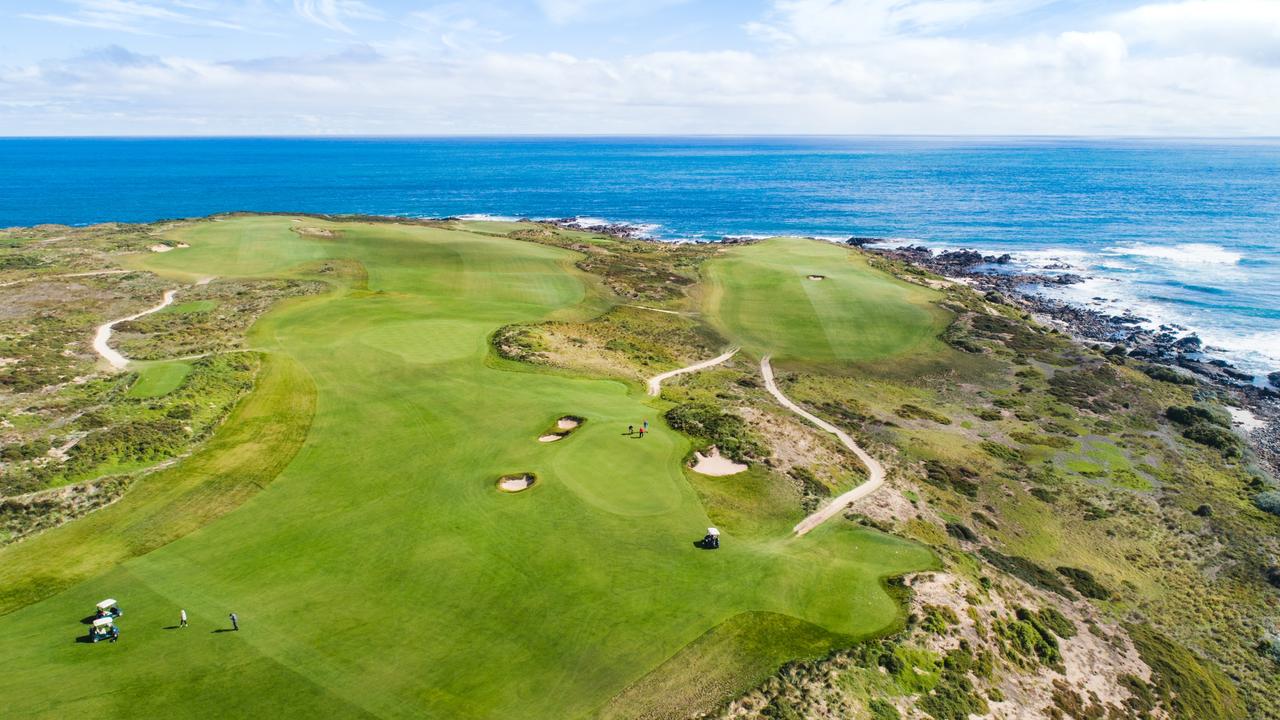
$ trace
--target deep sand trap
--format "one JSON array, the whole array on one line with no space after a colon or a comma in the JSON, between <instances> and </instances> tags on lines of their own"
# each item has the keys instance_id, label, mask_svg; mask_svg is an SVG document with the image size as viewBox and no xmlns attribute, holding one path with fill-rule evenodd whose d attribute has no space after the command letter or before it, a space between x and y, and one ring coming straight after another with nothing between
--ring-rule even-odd
<instances>
[{"instance_id":1,"label":"deep sand trap","mask_svg":"<svg viewBox=\"0 0 1280 720\"><path fill-rule=\"evenodd\" d=\"M521 473L523 474L510 475L500 478L498 485L499 489L505 492L514 493L523 491L533 486L536 482L536 477L531 473Z\"/></svg>"},{"instance_id":2,"label":"deep sand trap","mask_svg":"<svg viewBox=\"0 0 1280 720\"><path fill-rule=\"evenodd\" d=\"M539 437L539 442L546 443L556 442L567 437L575 431L584 421L582 418L574 416L565 416L556 421L556 432L545 434Z\"/></svg>"},{"instance_id":3,"label":"deep sand trap","mask_svg":"<svg viewBox=\"0 0 1280 720\"><path fill-rule=\"evenodd\" d=\"M745 471L750 468L744 464L737 463L730 459L721 455L717 447L712 446L706 454L695 452L695 463L692 467L692 470L701 474L711 476L731 476Z\"/></svg>"},{"instance_id":4,"label":"deep sand trap","mask_svg":"<svg viewBox=\"0 0 1280 720\"><path fill-rule=\"evenodd\" d=\"M249 344L265 352L270 374L204 447L172 468L147 477L114 506L0 550L0 686L5 717L581 718L607 706L619 714L685 715L758 683L787 659L821 657L831 649L893 626L901 609L882 588L881 577L934 566L928 549L846 523L828 522L799 543L789 537L801 506L765 475L725 483L683 471L691 441L656 421L643 441L614 432L655 410L621 383L496 366L487 339L503 324L595 318L605 303L571 251L458 230L380 223L306 223L339 231L334 238L300 237L286 217L228 217L171 232L166 239L190 244L183 252L141 253L132 261L177 282L207 277L320 279L336 284L333 293L283 301L254 325ZM128 608L121 643L108 646L75 643L87 608L103 597L117 597ZM545 431L547 407L575 407L592 420L573 431L579 441L538 447L527 440ZM493 484L515 466L539 478L517 503ZM731 540L717 553L700 552L691 544L713 523ZM246 619L242 633L213 634L231 609ZM166 631L180 607L192 616L192 633ZM279 451L274 434L292 428L306 434ZM342 272L317 272L330 259L343 261ZM290 405L311 396L313 407Z\"/></svg>"}]
</instances>

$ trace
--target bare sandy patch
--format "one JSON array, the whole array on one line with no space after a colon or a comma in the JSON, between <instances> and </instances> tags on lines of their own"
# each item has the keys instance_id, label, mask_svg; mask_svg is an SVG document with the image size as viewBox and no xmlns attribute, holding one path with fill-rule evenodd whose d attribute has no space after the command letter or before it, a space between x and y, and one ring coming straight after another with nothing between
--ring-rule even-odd
<instances>
[{"instance_id":1,"label":"bare sandy patch","mask_svg":"<svg viewBox=\"0 0 1280 720\"><path fill-rule=\"evenodd\" d=\"M699 452L695 453L695 463L692 467L692 471L709 476L730 476L746 471L748 466L734 461L720 455L719 448L712 446L705 455Z\"/></svg>"},{"instance_id":2,"label":"bare sandy patch","mask_svg":"<svg viewBox=\"0 0 1280 720\"><path fill-rule=\"evenodd\" d=\"M1234 426L1247 433L1263 429L1267 425L1266 421L1256 415L1248 409L1229 406L1225 406L1227 411L1230 415Z\"/></svg>"},{"instance_id":3,"label":"bare sandy patch","mask_svg":"<svg viewBox=\"0 0 1280 720\"><path fill-rule=\"evenodd\" d=\"M525 491L536 483L536 476L532 473L524 473L520 474L508 475L499 479L498 488L502 491L512 493Z\"/></svg>"},{"instance_id":4,"label":"bare sandy patch","mask_svg":"<svg viewBox=\"0 0 1280 720\"><path fill-rule=\"evenodd\" d=\"M538 437L539 442L546 443L556 442L563 439L566 436L557 434L549 434Z\"/></svg>"},{"instance_id":5,"label":"bare sandy patch","mask_svg":"<svg viewBox=\"0 0 1280 720\"><path fill-rule=\"evenodd\" d=\"M293 231L302 236L306 236L330 239L337 237L336 231L324 228L312 227L295 227Z\"/></svg>"},{"instance_id":6,"label":"bare sandy patch","mask_svg":"<svg viewBox=\"0 0 1280 720\"><path fill-rule=\"evenodd\" d=\"M826 279L826 276L822 275L812 274L807 276L807 279L811 281L821 281Z\"/></svg>"},{"instance_id":7,"label":"bare sandy patch","mask_svg":"<svg viewBox=\"0 0 1280 720\"><path fill-rule=\"evenodd\" d=\"M560 430L573 430L580 426L582 421L578 418L567 416L557 420L557 428Z\"/></svg>"}]
</instances>

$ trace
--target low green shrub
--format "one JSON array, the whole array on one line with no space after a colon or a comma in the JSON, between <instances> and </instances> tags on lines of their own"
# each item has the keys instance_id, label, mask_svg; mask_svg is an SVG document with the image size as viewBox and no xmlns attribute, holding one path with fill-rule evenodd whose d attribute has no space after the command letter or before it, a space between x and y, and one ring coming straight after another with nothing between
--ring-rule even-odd
<instances>
[{"instance_id":1,"label":"low green shrub","mask_svg":"<svg viewBox=\"0 0 1280 720\"><path fill-rule=\"evenodd\" d=\"M762 444L751 434L745 421L735 414L723 411L713 405L702 403L688 403L671 408L664 416L671 427L692 436L706 439L719 448L722 454L738 462L746 462L767 455Z\"/></svg>"},{"instance_id":2,"label":"low green shrub","mask_svg":"<svg viewBox=\"0 0 1280 720\"><path fill-rule=\"evenodd\" d=\"M1022 458L1021 453L1014 449L999 443L988 440L984 440L979 445L982 450L993 457L1009 462L1020 462Z\"/></svg>"},{"instance_id":3,"label":"low green shrub","mask_svg":"<svg viewBox=\"0 0 1280 720\"><path fill-rule=\"evenodd\" d=\"M898 416L907 419L924 419L942 425L949 425L953 422L949 417L928 409L912 404L904 404L895 411Z\"/></svg>"},{"instance_id":4,"label":"low green shrub","mask_svg":"<svg viewBox=\"0 0 1280 720\"><path fill-rule=\"evenodd\" d=\"M1051 591L1068 598L1074 598L1072 593L1058 575L1026 558L1018 556L1008 556L989 548L983 548L979 551L983 558L999 569L1011 574L1035 586Z\"/></svg>"},{"instance_id":5,"label":"low green shrub","mask_svg":"<svg viewBox=\"0 0 1280 720\"><path fill-rule=\"evenodd\" d=\"M1156 694L1178 720L1235 720L1246 716L1236 689L1222 672L1206 664L1189 650L1145 624L1127 626L1130 636L1142 658L1152 670L1152 678Z\"/></svg>"},{"instance_id":6,"label":"low green shrub","mask_svg":"<svg viewBox=\"0 0 1280 720\"><path fill-rule=\"evenodd\" d=\"M1273 490L1264 492L1254 496L1253 501L1257 508L1274 515L1280 516L1280 491Z\"/></svg>"},{"instance_id":7,"label":"low green shrub","mask_svg":"<svg viewBox=\"0 0 1280 720\"><path fill-rule=\"evenodd\" d=\"M1101 585L1089 571L1067 566L1058 566L1057 571L1068 580L1074 589L1086 598L1101 600L1106 600L1111 597L1111 593L1105 586Z\"/></svg>"}]
</instances>

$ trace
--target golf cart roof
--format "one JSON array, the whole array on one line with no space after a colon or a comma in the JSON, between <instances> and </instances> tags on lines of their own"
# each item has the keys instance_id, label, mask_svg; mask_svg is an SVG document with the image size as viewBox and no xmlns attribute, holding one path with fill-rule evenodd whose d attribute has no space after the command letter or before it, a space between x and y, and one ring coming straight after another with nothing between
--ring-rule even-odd
<instances>
[{"instance_id":1,"label":"golf cart roof","mask_svg":"<svg viewBox=\"0 0 1280 720\"><path fill-rule=\"evenodd\" d=\"M113 624L113 618L109 616L103 616L105 617L98 618L93 621L93 626L97 628L105 627Z\"/></svg>"},{"instance_id":2,"label":"golf cart roof","mask_svg":"<svg viewBox=\"0 0 1280 720\"><path fill-rule=\"evenodd\" d=\"M106 599L97 603L96 607L103 609L105 609L116 605L117 603L115 599Z\"/></svg>"},{"instance_id":3,"label":"golf cart roof","mask_svg":"<svg viewBox=\"0 0 1280 720\"><path fill-rule=\"evenodd\" d=\"M719 536L720 532L717 528L713 527L709 527L707 530L707 534L713 536Z\"/></svg>"}]
</instances>

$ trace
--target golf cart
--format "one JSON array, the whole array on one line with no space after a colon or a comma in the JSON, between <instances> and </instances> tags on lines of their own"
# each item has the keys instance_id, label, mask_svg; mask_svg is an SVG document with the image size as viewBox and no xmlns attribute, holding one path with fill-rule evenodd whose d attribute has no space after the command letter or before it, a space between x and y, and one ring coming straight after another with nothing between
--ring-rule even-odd
<instances>
[{"instance_id":1,"label":"golf cart","mask_svg":"<svg viewBox=\"0 0 1280 720\"><path fill-rule=\"evenodd\" d=\"M92 623L89 632L90 642L94 643L108 639L118 634L118 630L114 627L114 617L107 615L95 619Z\"/></svg>"},{"instance_id":2,"label":"golf cart","mask_svg":"<svg viewBox=\"0 0 1280 720\"><path fill-rule=\"evenodd\" d=\"M116 618L122 616L122 611L119 607L115 599L107 599L100 602L96 606L96 616L100 619L105 617Z\"/></svg>"},{"instance_id":3,"label":"golf cart","mask_svg":"<svg viewBox=\"0 0 1280 720\"><path fill-rule=\"evenodd\" d=\"M709 527L705 536L702 541L702 547L705 549L718 549L720 546L720 531L714 527Z\"/></svg>"}]
</instances>

